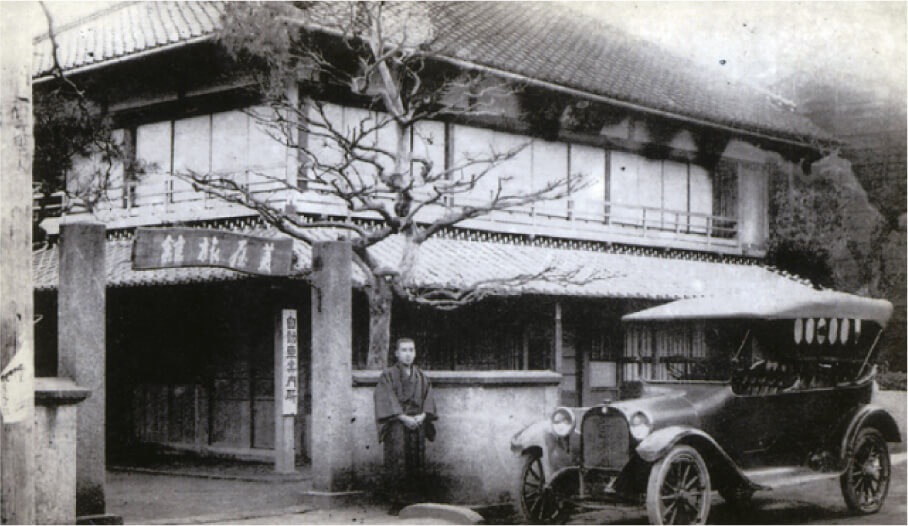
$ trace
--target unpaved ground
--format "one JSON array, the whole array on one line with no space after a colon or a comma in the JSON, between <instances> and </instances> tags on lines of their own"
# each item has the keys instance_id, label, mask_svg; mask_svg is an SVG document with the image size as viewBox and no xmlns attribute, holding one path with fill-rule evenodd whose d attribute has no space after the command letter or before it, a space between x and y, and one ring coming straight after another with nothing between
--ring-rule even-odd
<instances>
[{"instance_id":1,"label":"unpaved ground","mask_svg":"<svg viewBox=\"0 0 908 526\"><path fill-rule=\"evenodd\" d=\"M334 510L318 510L304 506L307 484L235 481L109 472L107 480L108 511L122 516L126 523L145 523L184 518L202 519L206 517L217 523L273 524L392 524L405 522L389 514L384 504L357 504ZM756 495L757 509L746 517L740 517L722 503L718 496L711 523L773 523L906 524L906 470L903 462L893 467L893 478L889 497L882 513L868 517L853 517L846 513L836 481L828 481L785 490L784 494L769 492ZM580 515L572 521L579 524L610 523L645 523L645 512L631 509ZM902 391L881 391L875 394L875 402L889 410L898 422L904 439L906 430L906 393ZM903 443L892 448L895 453L905 452ZM494 522L514 522L508 518L500 518Z\"/></svg>"},{"instance_id":2,"label":"unpaved ground","mask_svg":"<svg viewBox=\"0 0 908 526\"><path fill-rule=\"evenodd\" d=\"M855 525L888 524L905 525L908 521L906 510L906 465L901 454L902 461L893 467L890 491L882 510L877 514L865 516L853 515L847 509L842 498L837 479L802 485L775 491L759 492L754 496L754 509L743 513L725 504L718 495L714 495L713 507L708 520L709 524L850 524ZM646 512L642 509L637 510L613 511L589 513L573 517L569 524L647 524Z\"/></svg>"},{"instance_id":3,"label":"unpaved ground","mask_svg":"<svg viewBox=\"0 0 908 526\"><path fill-rule=\"evenodd\" d=\"M386 507L372 506L353 506L342 509L332 510L319 510L298 514L286 514L277 516L265 517L249 520L223 522L223 524L342 524L348 525L363 524L425 524L430 525L451 524L450 522L425 518L402 520L398 517L388 514Z\"/></svg>"},{"instance_id":4,"label":"unpaved ground","mask_svg":"<svg viewBox=\"0 0 908 526\"><path fill-rule=\"evenodd\" d=\"M306 501L303 492L309 489L306 484L278 484L229 480L217 480L186 477L128 473L109 472L107 476L106 496L108 512L122 516L126 524L138 524L170 519L216 514L241 514L259 510L271 510L300 505Z\"/></svg>"}]
</instances>

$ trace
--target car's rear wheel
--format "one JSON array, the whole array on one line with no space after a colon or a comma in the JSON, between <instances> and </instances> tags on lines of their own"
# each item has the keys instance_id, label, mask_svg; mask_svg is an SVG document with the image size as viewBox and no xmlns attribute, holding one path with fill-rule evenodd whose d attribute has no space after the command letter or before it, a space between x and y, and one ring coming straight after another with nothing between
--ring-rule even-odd
<instances>
[{"instance_id":1,"label":"car's rear wheel","mask_svg":"<svg viewBox=\"0 0 908 526\"><path fill-rule=\"evenodd\" d=\"M541 457L537 455L528 454L523 456L523 463L519 478L514 491L515 508L521 520L535 524L556 524L565 522L570 512L564 502L559 500L553 490L547 487Z\"/></svg>"},{"instance_id":2,"label":"car's rear wheel","mask_svg":"<svg viewBox=\"0 0 908 526\"><path fill-rule=\"evenodd\" d=\"M844 499L849 509L854 512L864 514L876 513L882 506L888 492L891 470L890 458L886 442L881 433L875 428L868 427L861 430L855 437L852 447L847 469L840 479L840 483Z\"/></svg>"},{"instance_id":3,"label":"car's rear wheel","mask_svg":"<svg viewBox=\"0 0 908 526\"><path fill-rule=\"evenodd\" d=\"M652 466L647 484L646 507L650 524L705 524L710 508L710 479L708 469L701 455L692 447L681 445L673 448L663 457Z\"/></svg>"}]
</instances>

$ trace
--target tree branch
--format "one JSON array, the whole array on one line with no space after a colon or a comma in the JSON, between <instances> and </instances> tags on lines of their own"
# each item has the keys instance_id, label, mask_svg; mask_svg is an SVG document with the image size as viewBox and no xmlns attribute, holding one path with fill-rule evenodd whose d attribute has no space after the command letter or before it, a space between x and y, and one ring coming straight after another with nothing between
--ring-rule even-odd
<instances>
[{"instance_id":1,"label":"tree branch","mask_svg":"<svg viewBox=\"0 0 908 526\"><path fill-rule=\"evenodd\" d=\"M523 273L508 277L479 280L463 287L438 287L426 288L404 285L400 288L401 294L410 301L442 310L452 310L481 300L490 295L515 295L523 293L522 288L532 284L552 284L582 287L601 280L616 278L622 274L602 271L590 272L579 267L561 271L558 264L550 262L537 272Z\"/></svg>"},{"instance_id":2,"label":"tree branch","mask_svg":"<svg viewBox=\"0 0 908 526\"><path fill-rule=\"evenodd\" d=\"M34 169L34 178L44 195L51 195L58 187L67 198L61 210L80 208L92 213L102 201L110 202L111 177L124 157L121 147L113 138L106 116L66 74L59 58L59 46L52 16L45 2L39 2L47 22L47 35L53 64L50 71L64 89L57 88L37 93L35 106L36 146ZM100 163L92 172L70 182L73 159L83 157L91 163ZM43 201L39 207L38 221L43 217L42 211L46 210ZM75 104L74 114L70 113L74 97Z\"/></svg>"}]
</instances>

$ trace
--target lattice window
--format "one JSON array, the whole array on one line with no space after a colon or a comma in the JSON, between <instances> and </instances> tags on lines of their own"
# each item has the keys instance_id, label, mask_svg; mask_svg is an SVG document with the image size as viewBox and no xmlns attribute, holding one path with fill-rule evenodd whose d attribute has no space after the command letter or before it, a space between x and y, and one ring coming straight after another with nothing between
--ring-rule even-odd
<instances>
[{"instance_id":1,"label":"lattice window","mask_svg":"<svg viewBox=\"0 0 908 526\"><path fill-rule=\"evenodd\" d=\"M733 237L736 227L738 200L738 164L732 161L722 160L716 166L713 185L712 206L714 215L732 219L728 221L716 221L714 228L714 235L721 237Z\"/></svg>"}]
</instances>

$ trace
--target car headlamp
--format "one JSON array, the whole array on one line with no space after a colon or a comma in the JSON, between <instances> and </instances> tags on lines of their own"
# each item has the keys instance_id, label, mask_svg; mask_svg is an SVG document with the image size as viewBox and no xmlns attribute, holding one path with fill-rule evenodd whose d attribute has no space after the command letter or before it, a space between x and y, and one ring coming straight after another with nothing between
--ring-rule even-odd
<instances>
[{"instance_id":1,"label":"car headlamp","mask_svg":"<svg viewBox=\"0 0 908 526\"><path fill-rule=\"evenodd\" d=\"M634 439L641 440L647 436L652 431L652 423L647 415L638 411L632 415L629 421L629 430Z\"/></svg>"},{"instance_id":2,"label":"car headlamp","mask_svg":"<svg viewBox=\"0 0 908 526\"><path fill-rule=\"evenodd\" d=\"M563 407L559 407L552 413L551 420L551 424L552 432L556 435L563 438L568 436L574 428L575 422L573 413L568 409Z\"/></svg>"}]
</instances>

